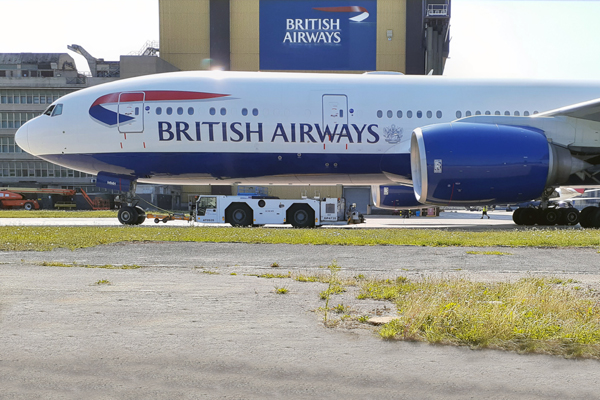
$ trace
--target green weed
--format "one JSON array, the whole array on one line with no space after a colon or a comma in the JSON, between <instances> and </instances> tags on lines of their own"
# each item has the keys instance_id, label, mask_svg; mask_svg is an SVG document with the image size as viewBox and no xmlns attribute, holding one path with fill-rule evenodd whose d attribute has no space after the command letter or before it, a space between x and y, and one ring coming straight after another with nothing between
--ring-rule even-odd
<instances>
[{"instance_id":1,"label":"green weed","mask_svg":"<svg viewBox=\"0 0 600 400\"><path fill-rule=\"evenodd\" d=\"M359 298L369 298L393 301L398 309L398 318L383 326L379 331L381 337L387 339L415 340L446 344L465 345L475 348L494 348L524 352L556 354L568 357L585 357L600 358L600 304L596 295L564 286L573 281L551 278L526 278L512 283L508 282L486 283L469 281L465 279L427 279L417 282L408 281L398 284L372 280L363 284Z\"/></svg>"},{"instance_id":2,"label":"green weed","mask_svg":"<svg viewBox=\"0 0 600 400\"><path fill-rule=\"evenodd\" d=\"M285 287L275 287L275 293L280 294L287 294L289 290Z\"/></svg>"},{"instance_id":3,"label":"green weed","mask_svg":"<svg viewBox=\"0 0 600 400\"><path fill-rule=\"evenodd\" d=\"M101 280L99 280L94 284L99 285L110 285L111 283L110 281L103 279Z\"/></svg>"}]
</instances>

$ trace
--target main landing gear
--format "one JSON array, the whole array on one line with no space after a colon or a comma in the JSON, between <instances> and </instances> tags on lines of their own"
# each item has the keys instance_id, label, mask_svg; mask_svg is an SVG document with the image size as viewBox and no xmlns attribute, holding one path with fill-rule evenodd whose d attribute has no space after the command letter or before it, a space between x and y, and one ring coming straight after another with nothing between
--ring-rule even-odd
<instances>
[{"instance_id":1,"label":"main landing gear","mask_svg":"<svg viewBox=\"0 0 600 400\"><path fill-rule=\"evenodd\" d=\"M529 226L538 225L546 226L561 225L576 225L581 220L581 215L577 209L573 208L567 208L549 207L543 210L540 206L536 208L518 208L513 214L513 221L518 225L525 225ZM581 223L583 227L583 221Z\"/></svg>"},{"instance_id":2,"label":"main landing gear","mask_svg":"<svg viewBox=\"0 0 600 400\"><path fill-rule=\"evenodd\" d=\"M578 223L584 228L600 228L600 207L592 206L586 207L580 212L574 208L560 208L548 200L554 191L554 188L550 187L545 190L541 198L540 207L519 208L513 214L513 221L518 225L526 225L531 226L536 224L544 226L563 225L568 225L572 226Z\"/></svg>"},{"instance_id":3,"label":"main landing gear","mask_svg":"<svg viewBox=\"0 0 600 400\"><path fill-rule=\"evenodd\" d=\"M124 194L124 197L121 208L118 213L118 219L121 224L128 225L139 225L143 223L146 219L146 214L144 210L138 205L139 201L135 197L135 193L137 184L134 180L130 185L130 190Z\"/></svg>"}]
</instances>

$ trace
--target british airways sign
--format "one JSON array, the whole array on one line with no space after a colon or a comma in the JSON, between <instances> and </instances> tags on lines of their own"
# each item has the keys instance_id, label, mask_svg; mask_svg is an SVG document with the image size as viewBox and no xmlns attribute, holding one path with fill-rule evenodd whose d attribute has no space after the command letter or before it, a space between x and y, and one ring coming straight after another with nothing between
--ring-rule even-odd
<instances>
[{"instance_id":1,"label":"british airways sign","mask_svg":"<svg viewBox=\"0 0 600 400\"><path fill-rule=\"evenodd\" d=\"M327 1L295 0L260 0L260 68L264 70L376 70L376 18L377 0L352 1L332 0Z\"/></svg>"}]
</instances>

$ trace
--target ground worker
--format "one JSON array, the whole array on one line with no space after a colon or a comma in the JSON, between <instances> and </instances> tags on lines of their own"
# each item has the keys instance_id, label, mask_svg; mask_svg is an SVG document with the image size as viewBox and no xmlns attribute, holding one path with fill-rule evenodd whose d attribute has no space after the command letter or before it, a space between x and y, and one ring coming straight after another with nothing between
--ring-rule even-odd
<instances>
[{"instance_id":1,"label":"ground worker","mask_svg":"<svg viewBox=\"0 0 600 400\"><path fill-rule=\"evenodd\" d=\"M489 215L487 213L487 206L483 206L482 211L482 215L481 219L483 219L484 216L487 216L489 220L490 219Z\"/></svg>"}]
</instances>

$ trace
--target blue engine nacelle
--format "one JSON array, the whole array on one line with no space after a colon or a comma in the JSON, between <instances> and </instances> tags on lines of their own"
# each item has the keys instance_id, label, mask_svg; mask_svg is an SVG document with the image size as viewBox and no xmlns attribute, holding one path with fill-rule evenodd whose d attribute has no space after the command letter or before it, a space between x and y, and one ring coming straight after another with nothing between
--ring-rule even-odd
<instances>
[{"instance_id":1,"label":"blue engine nacelle","mask_svg":"<svg viewBox=\"0 0 600 400\"><path fill-rule=\"evenodd\" d=\"M525 202L540 197L546 187L565 182L571 174L583 168L580 160L573 158L567 149L550 144L543 132L535 128L477 123L455 122L444 124L438 124L416 129L411 137L411 169L415 195L416 199L423 203L438 205L464 205Z\"/></svg>"},{"instance_id":2,"label":"blue engine nacelle","mask_svg":"<svg viewBox=\"0 0 600 400\"><path fill-rule=\"evenodd\" d=\"M376 207L386 209L402 209L419 208L423 205L416 199L413 187L399 185L397 186L383 185L381 186L372 186L371 190L373 199L373 203Z\"/></svg>"}]
</instances>

